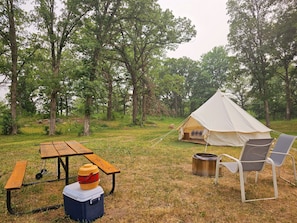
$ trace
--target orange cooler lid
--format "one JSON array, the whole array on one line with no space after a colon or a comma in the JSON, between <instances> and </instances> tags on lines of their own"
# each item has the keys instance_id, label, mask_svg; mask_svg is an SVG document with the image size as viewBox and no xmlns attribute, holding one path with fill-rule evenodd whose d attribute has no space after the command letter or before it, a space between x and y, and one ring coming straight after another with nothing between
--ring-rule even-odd
<instances>
[{"instance_id":1,"label":"orange cooler lid","mask_svg":"<svg viewBox=\"0 0 297 223\"><path fill-rule=\"evenodd\" d=\"M92 174L95 174L99 172L99 170L97 166L92 164L86 164L84 165L79 168L78 175L81 176L88 176Z\"/></svg>"}]
</instances>

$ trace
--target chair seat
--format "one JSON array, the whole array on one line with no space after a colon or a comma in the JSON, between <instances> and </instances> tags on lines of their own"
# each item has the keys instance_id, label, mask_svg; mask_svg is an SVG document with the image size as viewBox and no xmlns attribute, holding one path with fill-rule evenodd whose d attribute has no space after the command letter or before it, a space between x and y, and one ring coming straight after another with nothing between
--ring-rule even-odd
<instances>
[{"instance_id":1,"label":"chair seat","mask_svg":"<svg viewBox=\"0 0 297 223\"><path fill-rule=\"evenodd\" d=\"M234 173L238 172L238 164L235 162L221 162L220 165L222 165L226 167L230 172Z\"/></svg>"}]
</instances>

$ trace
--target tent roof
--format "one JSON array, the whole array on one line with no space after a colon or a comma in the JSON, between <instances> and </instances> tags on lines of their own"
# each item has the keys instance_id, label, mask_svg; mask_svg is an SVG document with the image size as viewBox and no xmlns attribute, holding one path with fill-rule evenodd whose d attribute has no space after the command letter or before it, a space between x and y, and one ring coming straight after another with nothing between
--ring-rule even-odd
<instances>
[{"instance_id":1,"label":"tent roof","mask_svg":"<svg viewBox=\"0 0 297 223\"><path fill-rule=\"evenodd\" d=\"M219 90L214 94L214 95L195 111L190 115L193 118L206 128L211 131L224 132L241 132L245 133L258 132L270 132L271 130L249 114L235 103Z\"/></svg>"}]
</instances>

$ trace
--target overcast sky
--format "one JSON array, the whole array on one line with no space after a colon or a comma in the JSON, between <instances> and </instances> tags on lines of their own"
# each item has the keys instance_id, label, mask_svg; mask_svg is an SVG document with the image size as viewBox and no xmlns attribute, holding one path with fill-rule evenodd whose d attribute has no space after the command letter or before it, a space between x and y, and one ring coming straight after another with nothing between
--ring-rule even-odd
<instances>
[{"instance_id":1,"label":"overcast sky","mask_svg":"<svg viewBox=\"0 0 297 223\"><path fill-rule=\"evenodd\" d=\"M180 17L186 17L192 21L195 26L197 33L196 38L191 40L189 43L185 43L179 46L179 47L176 51L168 53L168 56L177 58L185 56L190 58L194 60L199 60L202 55L212 50L216 46L221 46L227 44L227 35L229 31L228 25L227 23L228 17L226 14L226 4L227 0L158 0L159 4L164 10L168 8L172 11L175 16Z\"/></svg>"}]
</instances>

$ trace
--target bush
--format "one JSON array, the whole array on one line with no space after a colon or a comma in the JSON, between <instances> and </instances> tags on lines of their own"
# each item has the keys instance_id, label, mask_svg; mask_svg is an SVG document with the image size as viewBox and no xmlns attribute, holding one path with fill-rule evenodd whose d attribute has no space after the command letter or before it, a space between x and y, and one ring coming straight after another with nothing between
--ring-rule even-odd
<instances>
[{"instance_id":1,"label":"bush","mask_svg":"<svg viewBox=\"0 0 297 223\"><path fill-rule=\"evenodd\" d=\"M49 135L49 126L44 126L44 129L45 135ZM62 135L62 130L60 129L55 131L55 135Z\"/></svg>"},{"instance_id":2,"label":"bush","mask_svg":"<svg viewBox=\"0 0 297 223\"><path fill-rule=\"evenodd\" d=\"M2 128L2 134L4 135L8 135L12 134L12 128L13 124L11 114L9 113L5 113L4 115L3 113Z\"/></svg>"}]
</instances>

